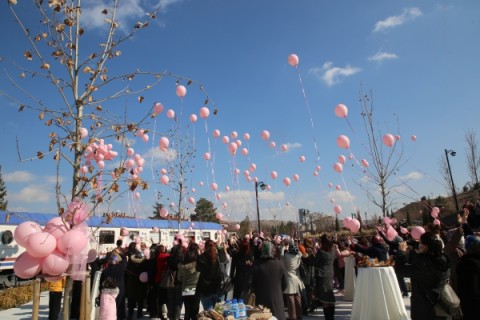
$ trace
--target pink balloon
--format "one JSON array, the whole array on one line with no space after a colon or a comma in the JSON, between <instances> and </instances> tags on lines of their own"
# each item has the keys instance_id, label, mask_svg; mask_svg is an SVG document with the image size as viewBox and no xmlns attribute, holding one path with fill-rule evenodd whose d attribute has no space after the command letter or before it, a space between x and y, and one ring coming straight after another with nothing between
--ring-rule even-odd
<instances>
[{"instance_id":1,"label":"pink balloon","mask_svg":"<svg viewBox=\"0 0 480 320\"><path fill-rule=\"evenodd\" d=\"M165 175L167 172L168 171L164 168L162 168L160 172L161 172L162 175Z\"/></svg>"},{"instance_id":2,"label":"pink balloon","mask_svg":"<svg viewBox=\"0 0 480 320\"><path fill-rule=\"evenodd\" d=\"M223 214L221 213L217 213L216 216L217 219L219 220L223 220Z\"/></svg>"},{"instance_id":3,"label":"pink balloon","mask_svg":"<svg viewBox=\"0 0 480 320\"><path fill-rule=\"evenodd\" d=\"M343 223L345 228L349 228L350 224L350 223L352 219L351 217L346 217L345 219L344 217Z\"/></svg>"},{"instance_id":4,"label":"pink balloon","mask_svg":"<svg viewBox=\"0 0 480 320\"><path fill-rule=\"evenodd\" d=\"M199 186L203 187L204 183L205 182L201 181L199 182Z\"/></svg>"},{"instance_id":5,"label":"pink balloon","mask_svg":"<svg viewBox=\"0 0 480 320\"><path fill-rule=\"evenodd\" d=\"M98 257L98 253L97 250L92 248L92 249L89 250L87 254L87 262L90 263L94 262L97 258Z\"/></svg>"},{"instance_id":6,"label":"pink balloon","mask_svg":"<svg viewBox=\"0 0 480 320\"><path fill-rule=\"evenodd\" d=\"M335 205L334 207L334 211L336 214L340 214L342 211L342 207L339 205Z\"/></svg>"},{"instance_id":7,"label":"pink balloon","mask_svg":"<svg viewBox=\"0 0 480 320\"><path fill-rule=\"evenodd\" d=\"M436 225L441 225L441 223L439 219L434 219L433 224Z\"/></svg>"},{"instance_id":8,"label":"pink balloon","mask_svg":"<svg viewBox=\"0 0 480 320\"><path fill-rule=\"evenodd\" d=\"M271 173L271 177L272 179L276 179L277 177L277 172L276 171L272 171Z\"/></svg>"},{"instance_id":9,"label":"pink balloon","mask_svg":"<svg viewBox=\"0 0 480 320\"><path fill-rule=\"evenodd\" d=\"M349 228L352 233L355 233L359 231L361 225L359 221L356 219L352 219L349 223Z\"/></svg>"},{"instance_id":10,"label":"pink balloon","mask_svg":"<svg viewBox=\"0 0 480 320\"><path fill-rule=\"evenodd\" d=\"M162 175L160 179L160 181L163 185L167 185L169 182L169 177L166 175Z\"/></svg>"},{"instance_id":11,"label":"pink balloon","mask_svg":"<svg viewBox=\"0 0 480 320\"><path fill-rule=\"evenodd\" d=\"M174 202L170 202L169 206L172 208L176 207L175 206L175 203Z\"/></svg>"},{"instance_id":12,"label":"pink balloon","mask_svg":"<svg viewBox=\"0 0 480 320\"><path fill-rule=\"evenodd\" d=\"M395 135L395 140L400 140L401 138L401 136L399 135Z\"/></svg>"},{"instance_id":13,"label":"pink balloon","mask_svg":"<svg viewBox=\"0 0 480 320\"><path fill-rule=\"evenodd\" d=\"M220 136L220 130L216 129L214 130L213 131L213 137L216 138Z\"/></svg>"},{"instance_id":14,"label":"pink balloon","mask_svg":"<svg viewBox=\"0 0 480 320\"><path fill-rule=\"evenodd\" d=\"M242 141L240 140L236 140L235 142L239 148L242 144Z\"/></svg>"},{"instance_id":15,"label":"pink balloon","mask_svg":"<svg viewBox=\"0 0 480 320\"><path fill-rule=\"evenodd\" d=\"M318 171L314 171L313 174L314 176L318 176L319 175Z\"/></svg>"},{"instance_id":16,"label":"pink balloon","mask_svg":"<svg viewBox=\"0 0 480 320\"><path fill-rule=\"evenodd\" d=\"M369 164L367 160L366 159L362 159L361 162L362 165L366 168L368 168Z\"/></svg>"},{"instance_id":17,"label":"pink balloon","mask_svg":"<svg viewBox=\"0 0 480 320\"><path fill-rule=\"evenodd\" d=\"M246 148L242 148L242 152L241 150L242 155L246 156L247 154L248 156L248 149Z\"/></svg>"},{"instance_id":18,"label":"pink balloon","mask_svg":"<svg viewBox=\"0 0 480 320\"><path fill-rule=\"evenodd\" d=\"M298 66L299 62L299 57L295 54L290 54L288 57L288 62L291 66L296 67Z\"/></svg>"},{"instance_id":19,"label":"pink balloon","mask_svg":"<svg viewBox=\"0 0 480 320\"><path fill-rule=\"evenodd\" d=\"M83 139L88 136L88 131L87 129L82 127L81 129L80 127L80 133L81 139Z\"/></svg>"},{"instance_id":20,"label":"pink balloon","mask_svg":"<svg viewBox=\"0 0 480 320\"><path fill-rule=\"evenodd\" d=\"M412 135L411 138L411 140L415 142L417 139L418 138L414 135Z\"/></svg>"},{"instance_id":21,"label":"pink balloon","mask_svg":"<svg viewBox=\"0 0 480 320\"><path fill-rule=\"evenodd\" d=\"M305 160L305 155L304 157L303 155L299 157L299 161L302 162L306 161Z\"/></svg>"},{"instance_id":22,"label":"pink balloon","mask_svg":"<svg viewBox=\"0 0 480 320\"><path fill-rule=\"evenodd\" d=\"M330 182L328 185L331 189L333 187L333 183Z\"/></svg>"},{"instance_id":23,"label":"pink balloon","mask_svg":"<svg viewBox=\"0 0 480 320\"><path fill-rule=\"evenodd\" d=\"M291 183L291 180L287 177L283 179L283 181L284 185L288 187Z\"/></svg>"},{"instance_id":24,"label":"pink balloon","mask_svg":"<svg viewBox=\"0 0 480 320\"><path fill-rule=\"evenodd\" d=\"M17 226L14 232L14 238L17 243L18 244L23 247L27 246L28 237L35 233L43 232L39 224L35 222L31 221L26 221L21 223L21 224Z\"/></svg>"},{"instance_id":25,"label":"pink balloon","mask_svg":"<svg viewBox=\"0 0 480 320\"><path fill-rule=\"evenodd\" d=\"M403 227L401 227L400 230L401 233L404 234L408 234L408 229Z\"/></svg>"},{"instance_id":26,"label":"pink balloon","mask_svg":"<svg viewBox=\"0 0 480 320\"><path fill-rule=\"evenodd\" d=\"M239 134L235 131L232 131L231 134L231 138L233 139L237 139L238 135Z\"/></svg>"},{"instance_id":27,"label":"pink balloon","mask_svg":"<svg viewBox=\"0 0 480 320\"><path fill-rule=\"evenodd\" d=\"M173 109L169 109L169 111L168 109L166 113L167 117L167 118L172 119L175 117L175 111Z\"/></svg>"},{"instance_id":28,"label":"pink balloon","mask_svg":"<svg viewBox=\"0 0 480 320\"><path fill-rule=\"evenodd\" d=\"M159 143L161 152L162 151L166 151L168 149L169 145L169 139L166 137L161 137Z\"/></svg>"},{"instance_id":29,"label":"pink balloon","mask_svg":"<svg viewBox=\"0 0 480 320\"><path fill-rule=\"evenodd\" d=\"M148 142L149 141L149 137L148 134L144 134L142 137L142 141L144 142Z\"/></svg>"},{"instance_id":30,"label":"pink balloon","mask_svg":"<svg viewBox=\"0 0 480 320\"><path fill-rule=\"evenodd\" d=\"M250 134L249 133L245 133L244 136L243 135L245 141L249 141L250 139Z\"/></svg>"},{"instance_id":31,"label":"pink balloon","mask_svg":"<svg viewBox=\"0 0 480 320\"><path fill-rule=\"evenodd\" d=\"M164 208L160 209L160 213L159 211L160 217L165 218L168 216L168 211L167 209L163 207Z\"/></svg>"},{"instance_id":32,"label":"pink balloon","mask_svg":"<svg viewBox=\"0 0 480 320\"><path fill-rule=\"evenodd\" d=\"M299 181L299 175L298 174L294 174L293 176L293 180L297 182Z\"/></svg>"},{"instance_id":33,"label":"pink balloon","mask_svg":"<svg viewBox=\"0 0 480 320\"><path fill-rule=\"evenodd\" d=\"M154 108L154 113L157 114L161 113L163 111L164 107L161 102L156 102L154 105L153 110Z\"/></svg>"},{"instance_id":34,"label":"pink balloon","mask_svg":"<svg viewBox=\"0 0 480 320\"><path fill-rule=\"evenodd\" d=\"M201 109L200 107L199 114L202 119L204 119L208 118L210 112L208 108L206 107L202 107Z\"/></svg>"},{"instance_id":35,"label":"pink balloon","mask_svg":"<svg viewBox=\"0 0 480 320\"><path fill-rule=\"evenodd\" d=\"M140 193L139 192L135 192L134 194L134 198L136 199L140 199Z\"/></svg>"},{"instance_id":36,"label":"pink balloon","mask_svg":"<svg viewBox=\"0 0 480 320\"><path fill-rule=\"evenodd\" d=\"M272 148L272 149L276 147L276 143L273 141L272 140L269 144L270 148Z\"/></svg>"},{"instance_id":37,"label":"pink balloon","mask_svg":"<svg viewBox=\"0 0 480 320\"><path fill-rule=\"evenodd\" d=\"M88 167L86 166L82 166L80 169L80 173L85 174L88 172Z\"/></svg>"},{"instance_id":38,"label":"pink balloon","mask_svg":"<svg viewBox=\"0 0 480 320\"><path fill-rule=\"evenodd\" d=\"M17 277L24 279L28 279L32 278L38 274L41 270L41 263L42 259L31 256L28 252L24 252L19 255L14 264L14 272Z\"/></svg>"},{"instance_id":39,"label":"pink balloon","mask_svg":"<svg viewBox=\"0 0 480 320\"><path fill-rule=\"evenodd\" d=\"M236 143L232 142L229 145L229 153L233 156L235 155L238 147Z\"/></svg>"},{"instance_id":40,"label":"pink balloon","mask_svg":"<svg viewBox=\"0 0 480 320\"><path fill-rule=\"evenodd\" d=\"M389 147L392 147L395 141L395 139L393 135L391 134L385 134L382 139L383 144Z\"/></svg>"},{"instance_id":41,"label":"pink balloon","mask_svg":"<svg viewBox=\"0 0 480 320\"><path fill-rule=\"evenodd\" d=\"M102 170L103 170L105 166L105 162L103 161L98 161L97 164L99 169Z\"/></svg>"},{"instance_id":42,"label":"pink balloon","mask_svg":"<svg viewBox=\"0 0 480 320\"><path fill-rule=\"evenodd\" d=\"M57 240L54 236L47 232L38 232L40 233L35 233L29 236L28 239L26 248L28 253L33 257L42 258L47 256L52 253L55 249L57 245Z\"/></svg>"},{"instance_id":43,"label":"pink balloon","mask_svg":"<svg viewBox=\"0 0 480 320\"><path fill-rule=\"evenodd\" d=\"M141 274L140 272L139 278L140 282L145 283L149 282L148 281L148 273L146 272L142 272Z\"/></svg>"},{"instance_id":44,"label":"pink balloon","mask_svg":"<svg viewBox=\"0 0 480 320\"><path fill-rule=\"evenodd\" d=\"M235 227L236 230L240 230L240 224L236 224Z\"/></svg>"},{"instance_id":45,"label":"pink balloon","mask_svg":"<svg viewBox=\"0 0 480 320\"><path fill-rule=\"evenodd\" d=\"M183 98L186 94L187 90L186 89L183 85L177 85L176 89L176 93L178 97Z\"/></svg>"},{"instance_id":46,"label":"pink balloon","mask_svg":"<svg viewBox=\"0 0 480 320\"><path fill-rule=\"evenodd\" d=\"M54 276L60 275L64 273L68 269L69 265L69 261L67 257L63 254L61 252L55 251L43 259L41 265L42 273Z\"/></svg>"},{"instance_id":47,"label":"pink balloon","mask_svg":"<svg viewBox=\"0 0 480 320\"><path fill-rule=\"evenodd\" d=\"M338 146L339 147L345 149L349 149L350 143L350 142L349 138L345 135L339 135L337 138L336 142Z\"/></svg>"},{"instance_id":48,"label":"pink balloon","mask_svg":"<svg viewBox=\"0 0 480 320\"><path fill-rule=\"evenodd\" d=\"M129 231L125 228L121 228L121 236L125 236L124 237L129 235Z\"/></svg>"},{"instance_id":49,"label":"pink balloon","mask_svg":"<svg viewBox=\"0 0 480 320\"><path fill-rule=\"evenodd\" d=\"M413 239L418 240L420 239L421 235L425 233L425 229L423 227L419 226L416 226L411 229L411 234Z\"/></svg>"},{"instance_id":50,"label":"pink balloon","mask_svg":"<svg viewBox=\"0 0 480 320\"><path fill-rule=\"evenodd\" d=\"M215 183L211 183L211 189L214 191L216 191L218 187L219 186Z\"/></svg>"},{"instance_id":51,"label":"pink balloon","mask_svg":"<svg viewBox=\"0 0 480 320\"><path fill-rule=\"evenodd\" d=\"M346 118L348 114L348 108L343 104L337 104L334 109L336 116L337 116L341 118Z\"/></svg>"},{"instance_id":52,"label":"pink balloon","mask_svg":"<svg viewBox=\"0 0 480 320\"><path fill-rule=\"evenodd\" d=\"M288 149L287 145L286 144L282 144L281 146L281 150L282 152L286 152Z\"/></svg>"},{"instance_id":53,"label":"pink balloon","mask_svg":"<svg viewBox=\"0 0 480 320\"><path fill-rule=\"evenodd\" d=\"M85 249L88 244L88 239L85 233L81 230L73 229L63 235L58 241L57 245L57 249L63 253L70 255L77 255L81 253Z\"/></svg>"},{"instance_id":54,"label":"pink balloon","mask_svg":"<svg viewBox=\"0 0 480 320\"><path fill-rule=\"evenodd\" d=\"M266 141L270 138L270 134L269 131L265 130L264 129L261 133L261 138L265 141Z\"/></svg>"},{"instance_id":55,"label":"pink balloon","mask_svg":"<svg viewBox=\"0 0 480 320\"><path fill-rule=\"evenodd\" d=\"M345 164L346 161L346 157L344 155L340 155L338 158L339 163L343 164L341 165Z\"/></svg>"},{"instance_id":56,"label":"pink balloon","mask_svg":"<svg viewBox=\"0 0 480 320\"><path fill-rule=\"evenodd\" d=\"M438 217L438 213L439 215L440 209L437 207L433 207L431 212L431 216L435 219L439 218Z\"/></svg>"},{"instance_id":57,"label":"pink balloon","mask_svg":"<svg viewBox=\"0 0 480 320\"><path fill-rule=\"evenodd\" d=\"M335 163L333 167L336 172L338 173L342 173L343 169L343 165L342 164L337 162L338 163Z\"/></svg>"},{"instance_id":58,"label":"pink balloon","mask_svg":"<svg viewBox=\"0 0 480 320\"><path fill-rule=\"evenodd\" d=\"M125 167L127 168L131 168L133 167L135 163L133 159L129 159L125 161Z\"/></svg>"},{"instance_id":59,"label":"pink balloon","mask_svg":"<svg viewBox=\"0 0 480 320\"><path fill-rule=\"evenodd\" d=\"M333 198L331 198L330 201L331 203L335 203L335 199Z\"/></svg>"},{"instance_id":60,"label":"pink balloon","mask_svg":"<svg viewBox=\"0 0 480 320\"><path fill-rule=\"evenodd\" d=\"M340 185L336 185L336 190L339 191L341 190L341 186Z\"/></svg>"},{"instance_id":61,"label":"pink balloon","mask_svg":"<svg viewBox=\"0 0 480 320\"><path fill-rule=\"evenodd\" d=\"M203 158L208 161L209 159L210 161L211 157L210 153L206 152L206 154L205 152Z\"/></svg>"},{"instance_id":62,"label":"pink balloon","mask_svg":"<svg viewBox=\"0 0 480 320\"><path fill-rule=\"evenodd\" d=\"M253 173L256 169L256 165L257 164L254 163L250 164L249 169L249 171Z\"/></svg>"},{"instance_id":63,"label":"pink balloon","mask_svg":"<svg viewBox=\"0 0 480 320\"><path fill-rule=\"evenodd\" d=\"M226 192L230 191L230 187L229 186L225 186L225 190Z\"/></svg>"},{"instance_id":64,"label":"pink balloon","mask_svg":"<svg viewBox=\"0 0 480 320\"><path fill-rule=\"evenodd\" d=\"M225 144L229 143L229 137L227 136L223 136L222 138L222 142Z\"/></svg>"},{"instance_id":65,"label":"pink balloon","mask_svg":"<svg viewBox=\"0 0 480 320\"><path fill-rule=\"evenodd\" d=\"M393 241L398 234L396 230L390 225L389 224L386 234L386 236L389 241Z\"/></svg>"},{"instance_id":66,"label":"pink balloon","mask_svg":"<svg viewBox=\"0 0 480 320\"><path fill-rule=\"evenodd\" d=\"M197 115L193 114L191 114L189 118L189 119L191 123L195 123L197 120Z\"/></svg>"},{"instance_id":67,"label":"pink balloon","mask_svg":"<svg viewBox=\"0 0 480 320\"><path fill-rule=\"evenodd\" d=\"M195 198L191 197L188 198L189 203L194 204L195 202Z\"/></svg>"},{"instance_id":68,"label":"pink balloon","mask_svg":"<svg viewBox=\"0 0 480 320\"><path fill-rule=\"evenodd\" d=\"M63 221L62 217L55 217L48 221L44 229L44 231L49 233L56 239L58 239L66 233L69 229L69 225Z\"/></svg>"},{"instance_id":69,"label":"pink balloon","mask_svg":"<svg viewBox=\"0 0 480 320\"><path fill-rule=\"evenodd\" d=\"M318 165L315 167L315 171L320 171L321 170L321 166L319 165Z\"/></svg>"}]
</instances>

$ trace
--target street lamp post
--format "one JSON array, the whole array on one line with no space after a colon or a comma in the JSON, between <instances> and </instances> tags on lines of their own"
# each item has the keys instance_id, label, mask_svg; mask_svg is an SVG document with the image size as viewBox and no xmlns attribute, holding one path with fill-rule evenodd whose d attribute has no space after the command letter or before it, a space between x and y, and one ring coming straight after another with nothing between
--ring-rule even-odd
<instances>
[{"instance_id":1,"label":"street lamp post","mask_svg":"<svg viewBox=\"0 0 480 320\"><path fill-rule=\"evenodd\" d=\"M259 235L261 231L260 216L259 204L258 195L258 187L260 187L264 191L267 186L265 183L256 181L255 184L256 205L257 212L258 230Z\"/></svg>"},{"instance_id":2,"label":"street lamp post","mask_svg":"<svg viewBox=\"0 0 480 320\"><path fill-rule=\"evenodd\" d=\"M455 156L456 154L456 152L452 150L450 150L444 149L446 158L449 174L452 187L452 190L456 208L457 212L459 211L459 206L456 192L453 178L448 155Z\"/></svg>"}]
</instances>

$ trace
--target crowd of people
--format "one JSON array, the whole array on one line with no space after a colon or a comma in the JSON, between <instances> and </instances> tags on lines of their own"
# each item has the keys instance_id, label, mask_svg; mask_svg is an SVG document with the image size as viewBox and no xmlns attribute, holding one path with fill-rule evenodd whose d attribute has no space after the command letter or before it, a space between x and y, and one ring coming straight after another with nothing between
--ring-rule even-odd
<instances>
[{"instance_id":1,"label":"crowd of people","mask_svg":"<svg viewBox=\"0 0 480 320\"><path fill-rule=\"evenodd\" d=\"M289 236L275 235L271 237L249 233L241 237L231 236L227 239L215 241L208 239L199 243L181 238L177 239L169 251L163 244L154 244L148 249L144 244L139 248L134 241L124 250L120 239L117 243L118 247L104 258L96 261L97 267L103 270L100 281L100 319L141 319L146 313L152 319L179 320L183 305L185 320L196 319L201 305L206 311L227 298L221 291L223 275L228 274L233 280L233 298L247 302L254 297L256 305L262 305L269 308L277 320L298 320L312 312L322 311L326 320L334 319L336 294L341 295L344 289L345 257L353 256L360 260L365 256L382 261L395 261L394 267L400 289L405 297L411 296L411 319L449 319L452 315L439 313L435 306L438 299L438 289L448 280L462 301L461 305L464 319L477 319L476 307L480 304L480 237L474 234L469 224L471 211L466 207L454 226L446 227L442 224L429 224L419 241L399 232L395 239L390 239L379 228L373 237L338 236L325 234L318 238L293 239ZM411 278L411 288L407 287L404 278Z\"/></svg>"}]
</instances>

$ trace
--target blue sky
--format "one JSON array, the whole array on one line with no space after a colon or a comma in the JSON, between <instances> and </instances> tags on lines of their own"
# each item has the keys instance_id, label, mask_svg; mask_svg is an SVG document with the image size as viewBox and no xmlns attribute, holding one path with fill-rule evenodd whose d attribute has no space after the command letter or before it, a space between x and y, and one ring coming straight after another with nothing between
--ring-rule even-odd
<instances>
[{"instance_id":1,"label":"blue sky","mask_svg":"<svg viewBox=\"0 0 480 320\"><path fill-rule=\"evenodd\" d=\"M468 182L465 153L465 131L472 130L478 134L480 90L480 43L480 3L476 1L268 1L172 0L160 2L163 8L155 21L120 48L122 55L108 68L118 73L137 69L158 72L167 70L199 82L205 87L218 110L218 115L200 119L185 132L196 142L195 171L189 179L189 197L210 199L222 213L231 220L256 217L254 186L244 178L243 172L254 162L256 169L251 175L270 185L270 191L260 191L260 208L264 219L296 220L298 207L333 215L333 204L343 206L342 218L357 209L370 214L380 214L380 210L368 201L359 184L365 185L362 172L353 161L348 161L341 175L333 171L333 165L341 154L372 162L365 148L366 139L358 98L361 91L372 92L379 133L400 134L403 146L405 163L390 184L397 185L402 178L411 177L407 186L399 187L392 197L395 208L424 196L434 197L449 193L439 171L439 158L444 156L444 149L454 149L458 155L450 160L457 189ZM48 146L48 132L34 113L20 112L7 99L1 99L0 114L2 155L0 161L8 190L9 210L55 212L54 185L56 168L52 160L18 162L16 143L17 137L22 155L26 159ZM152 136L147 144L135 138L133 148L147 160L142 177L150 182L150 190L141 192L141 199L135 199L127 193L113 204L112 210L123 210L139 216L150 216L156 192L162 193L164 205L175 196L170 188L159 184L156 172L168 165L157 152L159 136ZM139 106L134 97L117 100L103 106L122 113L128 105L128 115L136 119L157 101L183 115L186 124L190 114L198 112L204 100L197 87L189 86L186 97L181 101L175 94L175 80L166 78L153 90L145 94L145 101ZM2 72L0 76L1 91L18 95L5 73L18 74L9 62L26 63L21 56L29 45L9 13L5 0L0 6ZM141 19L152 1L129 0L122 2L120 25L129 26ZM87 46L95 45L103 32L101 19L85 14L88 35ZM48 83L29 86L30 90L48 104L54 105L59 102ZM235 130L243 144L233 158L220 138L225 135L230 136ZM22 1L23 15L32 31L39 19L28 1ZM161 131L173 126L163 111L150 125ZM343 133L351 140L350 151L338 148L335 138ZM349 108L348 121L335 116L334 108L340 102ZM62 185L68 190L71 169L61 167ZM259 136L263 130L268 130L277 147L273 149ZM286 58L293 53L301 59L297 69L289 65ZM84 12L95 12L93 5L101 1L84 1ZM202 155L209 150L216 161L205 162ZM293 181L288 188L281 182L286 176ZM215 128L222 132L217 140L211 135ZM213 182L218 184L217 194L208 185ZM276 180L271 179L271 170L279 173ZM317 177L313 174L317 165L322 166ZM242 156L240 149L248 148L248 156ZM244 132L251 135L249 142L243 139ZM281 152L281 144L288 145L288 151ZM232 173L237 167L240 171L238 178ZM295 173L300 177L298 183L292 180ZM410 135L416 135L417 141L411 141ZM398 115L400 132L396 131Z\"/></svg>"}]
</instances>

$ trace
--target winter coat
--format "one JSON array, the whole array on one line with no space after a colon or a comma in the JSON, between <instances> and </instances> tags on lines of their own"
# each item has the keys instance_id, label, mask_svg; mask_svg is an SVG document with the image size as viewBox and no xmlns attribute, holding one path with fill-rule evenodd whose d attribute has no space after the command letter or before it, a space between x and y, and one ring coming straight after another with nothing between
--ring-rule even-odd
<instances>
[{"instance_id":1,"label":"winter coat","mask_svg":"<svg viewBox=\"0 0 480 320\"><path fill-rule=\"evenodd\" d=\"M412 320L435 319L436 317L434 307L438 299L438 294L434 290L438 289L449 279L450 273L450 263L448 259L445 255L438 257L434 257L428 254L422 253L416 253L411 251L408 257L409 263L407 263L407 257L404 252L399 251L396 259L396 263L404 275L411 278L411 316Z\"/></svg>"},{"instance_id":2,"label":"winter coat","mask_svg":"<svg viewBox=\"0 0 480 320\"><path fill-rule=\"evenodd\" d=\"M354 251L362 253L367 255L371 258L377 258L378 261L386 261L388 257L388 249L382 244L377 243L365 249L363 246L358 245L358 244L354 246Z\"/></svg>"},{"instance_id":3,"label":"winter coat","mask_svg":"<svg viewBox=\"0 0 480 320\"><path fill-rule=\"evenodd\" d=\"M253 256L251 255L246 255L242 252L238 252L240 253L235 254L232 260L232 267L230 273L233 279L234 291L234 298L240 298L242 294L250 289L252 278L253 266L252 268ZM248 260L250 263L247 263Z\"/></svg>"},{"instance_id":4,"label":"winter coat","mask_svg":"<svg viewBox=\"0 0 480 320\"><path fill-rule=\"evenodd\" d=\"M125 293L125 285L124 274L126 265L126 261L125 256L122 261L120 263L116 264L109 264L102 273L100 279L100 292L103 288L102 289L102 285L105 279L108 277L115 279L117 286L119 290L119 294L118 297L120 298L124 297ZM118 298L117 301L119 300Z\"/></svg>"},{"instance_id":5,"label":"winter coat","mask_svg":"<svg viewBox=\"0 0 480 320\"><path fill-rule=\"evenodd\" d=\"M279 320L285 320L284 303L282 294L287 285L285 268L283 264L280 260L272 259L257 259L254 265L252 284L256 299L256 305L262 305L269 308L274 316Z\"/></svg>"},{"instance_id":6,"label":"winter coat","mask_svg":"<svg viewBox=\"0 0 480 320\"><path fill-rule=\"evenodd\" d=\"M127 298L137 299L144 299L146 295L147 287L146 283L141 282L139 277L141 273L147 271L146 265L146 261L144 257L140 258L137 258L133 255L131 255L128 261L125 273L126 277L126 294Z\"/></svg>"},{"instance_id":7,"label":"winter coat","mask_svg":"<svg viewBox=\"0 0 480 320\"><path fill-rule=\"evenodd\" d=\"M184 264L178 264L177 279L181 282L182 286L182 291L185 291L187 289L191 289L196 288L200 272L196 271L196 263L195 261L190 263Z\"/></svg>"},{"instance_id":8,"label":"winter coat","mask_svg":"<svg viewBox=\"0 0 480 320\"><path fill-rule=\"evenodd\" d=\"M457 279L457 286L458 292L461 302L461 306L464 316L464 320L478 319L478 308L480 304L480 252L477 251L463 255L456 267Z\"/></svg>"},{"instance_id":9,"label":"winter coat","mask_svg":"<svg viewBox=\"0 0 480 320\"><path fill-rule=\"evenodd\" d=\"M109 289L106 288L101 291L100 304L99 316L99 320L117 320L117 315L116 300L115 300L119 293L119 288Z\"/></svg>"},{"instance_id":10,"label":"winter coat","mask_svg":"<svg viewBox=\"0 0 480 320\"><path fill-rule=\"evenodd\" d=\"M171 256L167 253L161 253L157 255L156 262L156 267L155 282L160 285L162 274L164 271L165 273L168 268L167 263L168 257Z\"/></svg>"},{"instance_id":11,"label":"winter coat","mask_svg":"<svg viewBox=\"0 0 480 320\"><path fill-rule=\"evenodd\" d=\"M300 252L296 255L286 252L281 258L282 262L283 262L286 274L286 287L283 293L286 294L296 294L301 292L305 287L303 283L298 275L298 271L301 263L302 253Z\"/></svg>"},{"instance_id":12,"label":"winter coat","mask_svg":"<svg viewBox=\"0 0 480 320\"><path fill-rule=\"evenodd\" d=\"M219 292L221 284L221 271L220 264L217 258L213 263L209 257L205 252L197 258L196 269L200 274L198 280L196 288L196 294L200 297L207 297L215 295Z\"/></svg>"}]
</instances>

